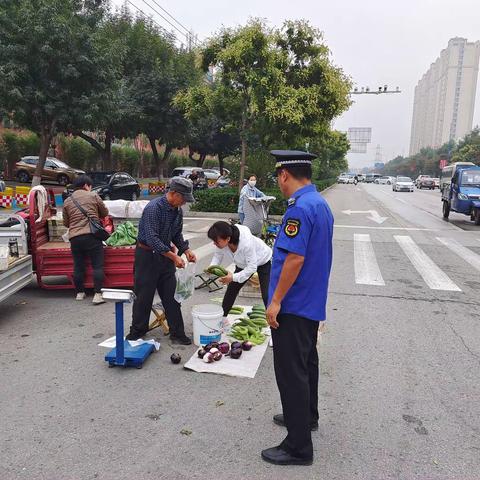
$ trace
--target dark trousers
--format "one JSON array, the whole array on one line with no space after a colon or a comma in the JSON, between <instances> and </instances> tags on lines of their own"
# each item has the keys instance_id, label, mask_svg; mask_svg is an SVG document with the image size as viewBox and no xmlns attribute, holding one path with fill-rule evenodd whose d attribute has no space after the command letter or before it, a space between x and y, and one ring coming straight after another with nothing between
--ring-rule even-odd
<instances>
[{"instance_id":1,"label":"dark trousers","mask_svg":"<svg viewBox=\"0 0 480 480\"><path fill-rule=\"evenodd\" d=\"M150 251L137 247L135 253L134 276L134 292L136 296L133 306L133 314L132 325L130 329L130 333L135 336L142 337L148 330L149 320L153 301L156 290L159 295L163 305L170 330L170 334L174 336L181 336L185 334L184 329L184 325L180 305L174 298L176 288L175 267L174 263L169 259L162 255L156 254Z\"/></svg>"},{"instance_id":2,"label":"dark trousers","mask_svg":"<svg viewBox=\"0 0 480 480\"><path fill-rule=\"evenodd\" d=\"M84 285L84 281L86 266L86 258L89 256L93 271L94 288L95 293L100 293L103 285L104 275L103 269L104 265L104 253L102 241L96 238L91 233L74 237L70 240L71 250L74 262L74 281L76 293L80 293L85 291Z\"/></svg>"},{"instance_id":3,"label":"dark trousers","mask_svg":"<svg viewBox=\"0 0 480 480\"><path fill-rule=\"evenodd\" d=\"M310 427L311 422L318 422L318 393L319 365L317 347L317 337L319 322L310 320L290 314L280 314L277 319L279 324L279 329L272 329L275 377L280 394L284 417L288 435L280 446L293 455L304 458L313 458L313 452Z\"/></svg>"},{"instance_id":4,"label":"dark trousers","mask_svg":"<svg viewBox=\"0 0 480 480\"><path fill-rule=\"evenodd\" d=\"M230 310L234 304L239 292L246 282L241 283L235 282L231 282L228 286L222 303L222 307L224 312L224 316L227 316ZM271 260L265 264L257 268L261 292L264 305L267 306L270 274L271 266ZM243 270L237 267L235 268L235 274Z\"/></svg>"}]
</instances>

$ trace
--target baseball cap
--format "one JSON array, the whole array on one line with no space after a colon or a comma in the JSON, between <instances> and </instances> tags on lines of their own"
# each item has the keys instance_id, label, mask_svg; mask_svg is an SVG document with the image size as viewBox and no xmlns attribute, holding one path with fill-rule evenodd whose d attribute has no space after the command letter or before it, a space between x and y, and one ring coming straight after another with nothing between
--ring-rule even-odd
<instances>
[{"instance_id":1,"label":"baseball cap","mask_svg":"<svg viewBox=\"0 0 480 480\"><path fill-rule=\"evenodd\" d=\"M195 201L192 193L193 191L193 185L191 181L185 178L177 176L178 177L173 177L170 181L170 191L176 192L182 195L185 201L191 203Z\"/></svg>"}]
</instances>

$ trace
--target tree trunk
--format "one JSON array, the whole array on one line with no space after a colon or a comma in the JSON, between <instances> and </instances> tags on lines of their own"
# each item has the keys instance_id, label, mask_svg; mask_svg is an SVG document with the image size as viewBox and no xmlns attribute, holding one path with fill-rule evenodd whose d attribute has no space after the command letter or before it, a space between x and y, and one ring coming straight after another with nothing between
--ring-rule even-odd
<instances>
[{"instance_id":1,"label":"tree trunk","mask_svg":"<svg viewBox=\"0 0 480 480\"><path fill-rule=\"evenodd\" d=\"M219 165L220 174L223 175L224 173L224 157L218 155Z\"/></svg>"},{"instance_id":2,"label":"tree trunk","mask_svg":"<svg viewBox=\"0 0 480 480\"><path fill-rule=\"evenodd\" d=\"M240 166L239 183L238 188L239 186L239 193L242 190L244 181L245 174L246 158L247 145L246 142L244 135L242 135L241 142L241 162Z\"/></svg>"},{"instance_id":3,"label":"tree trunk","mask_svg":"<svg viewBox=\"0 0 480 480\"><path fill-rule=\"evenodd\" d=\"M161 166L161 177L158 177L163 180L168 174L167 169L168 171L168 162L173 149L172 147L167 144L165 146L165 151L162 159Z\"/></svg>"},{"instance_id":4,"label":"tree trunk","mask_svg":"<svg viewBox=\"0 0 480 480\"><path fill-rule=\"evenodd\" d=\"M104 150L102 154L102 158L105 170L108 171L112 170L112 168L116 170L118 165L113 165L112 160L112 146L113 134L111 130L107 129L105 132L105 145Z\"/></svg>"},{"instance_id":5,"label":"tree trunk","mask_svg":"<svg viewBox=\"0 0 480 480\"><path fill-rule=\"evenodd\" d=\"M151 147L152 153L154 160L155 168L157 177L160 179L160 174L161 162L159 157L156 143L156 139L148 135L148 139Z\"/></svg>"},{"instance_id":6,"label":"tree trunk","mask_svg":"<svg viewBox=\"0 0 480 480\"><path fill-rule=\"evenodd\" d=\"M52 124L47 126L43 126L41 135L40 136L40 144L39 159L32 180L32 187L36 186L41 184L41 179L49 149L52 138L52 132L53 128Z\"/></svg>"}]
</instances>

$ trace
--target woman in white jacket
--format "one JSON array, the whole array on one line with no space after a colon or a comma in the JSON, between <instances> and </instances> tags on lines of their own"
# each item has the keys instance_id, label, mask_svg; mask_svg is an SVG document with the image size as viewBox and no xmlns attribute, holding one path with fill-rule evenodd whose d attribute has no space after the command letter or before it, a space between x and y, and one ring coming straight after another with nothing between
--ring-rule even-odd
<instances>
[{"instance_id":1,"label":"woman in white jacket","mask_svg":"<svg viewBox=\"0 0 480 480\"><path fill-rule=\"evenodd\" d=\"M240 225L232 225L223 221L218 221L211 226L207 235L214 242L216 249L210 265L224 265L235 264L235 272L219 279L223 284L228 285L223 301L222 306L226 318L240 290L252 275L257 271L264 305L267 308L269 281L271 266L272 250L260 239L252 235L248 227Z\"/></svg>"}]
</instances>

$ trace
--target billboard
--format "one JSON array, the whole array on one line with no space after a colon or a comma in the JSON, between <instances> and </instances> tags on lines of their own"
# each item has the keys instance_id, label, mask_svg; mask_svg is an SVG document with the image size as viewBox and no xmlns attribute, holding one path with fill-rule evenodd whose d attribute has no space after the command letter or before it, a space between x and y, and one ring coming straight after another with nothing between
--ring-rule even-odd
<instances>
[{"instance_id":1,"label":"billboard","mask_svg":"<svg viewBox=\"0 0 480 480\"><path fill-rule=\"evenodd\" d=\"M371 127L354 127L348 129L347 135L350 145L349 153L367 153L367 146L371 141L371 134L372 130Z\"/></svg>"}]
</instances>

